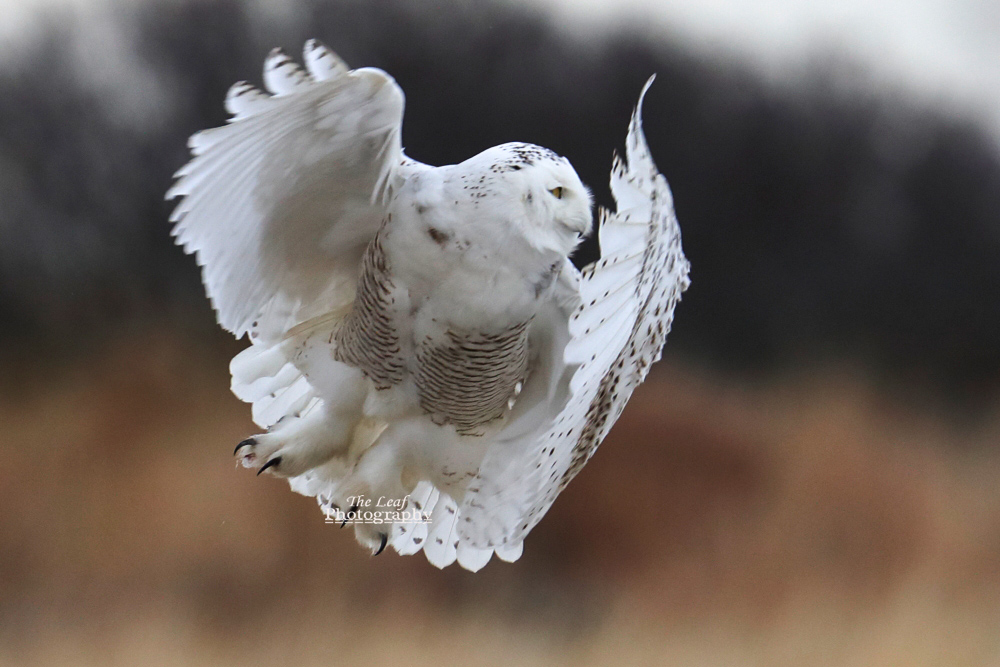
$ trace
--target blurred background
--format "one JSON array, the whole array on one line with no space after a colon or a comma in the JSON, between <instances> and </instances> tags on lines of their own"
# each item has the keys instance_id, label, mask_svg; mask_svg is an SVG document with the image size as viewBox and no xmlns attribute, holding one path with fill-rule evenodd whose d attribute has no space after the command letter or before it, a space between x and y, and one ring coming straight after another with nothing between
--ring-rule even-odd
<instances>
[{"instance_id":1,"label":"blurred background","mask_svg":"<svg viewBox=\"0 0 1000 667\"><path fill-rule=\"evenodd\" d=\"M1000 30L1000 10L994 0L759 0L481 0L274 0L34 0L0 5L0 665L492 665L1000 665ZM658 73L644 110L651 152L672 185L693 273L664 356L599 452L530 537L518 564L492 563L478 574L433 568L421 557L367 556L349 535L324 524L314 500L290 493L285 483L233 469L232 446L254 431L247 408L229 393L228 361L243 345L217 328L194 261L171 244L164 196L193 131L224 123L224 91L238 79L258 81L264 56L276 44L296 54L309 36L322 39L354 66L379 66L394 75L408 96L403 142L412 158L436 164L455 163L501 141L534 141L569 157L601 205L611 205L606 176L643 81Z\"/></svg>"}]
</instances>

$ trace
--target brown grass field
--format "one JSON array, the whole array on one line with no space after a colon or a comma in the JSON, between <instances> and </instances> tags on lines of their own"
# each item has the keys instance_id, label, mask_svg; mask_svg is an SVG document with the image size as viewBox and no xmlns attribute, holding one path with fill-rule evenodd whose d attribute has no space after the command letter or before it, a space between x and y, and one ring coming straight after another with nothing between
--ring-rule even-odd
<instances>
[{"instance_id":1,"label":"brown grass field","mask_svg":"<svg viewBox=\"0 0 1000 667\"><path fill-rule=\"evenodd\" d=\"M233 468L232 445L253 431L249 410L228 392L227 358L217 348L172 334L147 332L109 343L85 361L50 369L21 360L0 386L0 665L654 665L1000 666L1000 408L973 423L960 421L934 402L908 399L857 369L829 366L758 383L715 376L667 357L636 395L606 443L526 542L525 556L515 565L493 562L476 576L453 567L440 572L420 557L367 556L347 532L325 524L313 500L292 494L284 482Z\"/></svg>"}]
</instances>

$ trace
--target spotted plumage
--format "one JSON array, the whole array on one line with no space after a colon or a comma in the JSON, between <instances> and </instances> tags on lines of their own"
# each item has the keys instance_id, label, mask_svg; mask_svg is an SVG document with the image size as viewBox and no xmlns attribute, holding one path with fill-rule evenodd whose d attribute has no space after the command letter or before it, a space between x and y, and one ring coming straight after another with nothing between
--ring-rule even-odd
<instances>
[{"instance_id":1,"label":"spotted plumage","mask_svg":"<svg viewBox=\"0 0 1000 667\"><path fill-rule=\"evenodd\" d=\"M429 167L404 156L401 146L402 93L388 74L376 69L351 69L318 42L308 42L302 68L277 49L266 59L263 78L269 95L244 82L234 85L224 101L232 122L191 137L192 161L182 168L168 197L183 197L172 216L176 240L202 264L205 284L222 326L252 342L231 364L234 394L252 404L253 418L265 431L241 441L236 453L243 465L287 479L295 491L316 497L327 516L357 504L358 496L388 498L410 513L384 523L354 523L355 537L377 554L390 545L400 554L423 552L432 564L478 570L494 556L512 562L522 554L524 538L593 454L660 353L689 272L668 186L649 156L637 107L629 128L624 160L614 160L611 186L619 211L600 216L601 259L579 272L567 258L592 227L591 196L566 159L548 149L519 142L497 146L454 166Z\"/></svg>"}]
</instances>

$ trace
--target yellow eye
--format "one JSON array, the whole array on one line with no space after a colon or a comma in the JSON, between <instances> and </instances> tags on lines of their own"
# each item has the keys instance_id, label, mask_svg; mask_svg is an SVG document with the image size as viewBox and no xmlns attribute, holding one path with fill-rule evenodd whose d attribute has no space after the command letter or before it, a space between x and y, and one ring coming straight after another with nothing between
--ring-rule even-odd
<instances>
[{"instance_id":1,"label":"yellow eye","mask_svg":"<svg viewBox=\"0 0 1000 667\"><path fill-rule=\"evenodd\" d=\"M561 199L563 194L563 188L560 186L549 190L549 192L553 194L557 199Z\"/></svg>"}]
</instances>

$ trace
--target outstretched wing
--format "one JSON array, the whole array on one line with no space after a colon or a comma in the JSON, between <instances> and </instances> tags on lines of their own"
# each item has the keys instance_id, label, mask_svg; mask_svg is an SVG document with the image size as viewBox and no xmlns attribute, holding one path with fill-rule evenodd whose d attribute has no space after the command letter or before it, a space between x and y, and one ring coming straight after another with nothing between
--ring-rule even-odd
<instances>
[{"instance_id":1,"label":"outstretched wing","mask_svg":"<svg viewBox=\"0 0 1000 667\"><path fill-rule=\"evenodd\" d=\"M579 303L568 321L570 338L564 353L570 396L546 425L527 436L501 438L492 445L461 503L458 531L464 543L477 548L516 548L595 451L621 413L633 390L644 380L651 364L660 359L677 301L689 284L689 265L681 248L681 237L668 184L656 170L641 127L641 105L652 79L645 86L630 123L626 146L626 163L615 157L610 186L617 204L617 213L603 211L599 231L601 258L581 271Z\"/></svg>"},{"instance_id":2,"label":"outstretched wing","mask_svg":"<svg viewBox=\"0 0 1000 667\"><path fill-rule=\"evenodd\" d=\"M232 116L228 125L196 133L189 142L194 158L176 174L179 179L166 198L184 197L171 216L177 241L203 266L203 279L221 325L239 337L249 331L253 340L274 340L288 327L352 301L359 257L383 220L385 199L403 160L400 135L404 95L391 77L381 70L368 68L351 71L332 51L312 40L305 45L305 71L278 49L271 52L264 65L264 82L270 96L241 81L230 89L225 103Z\"/></svg>"}]
</instances>

